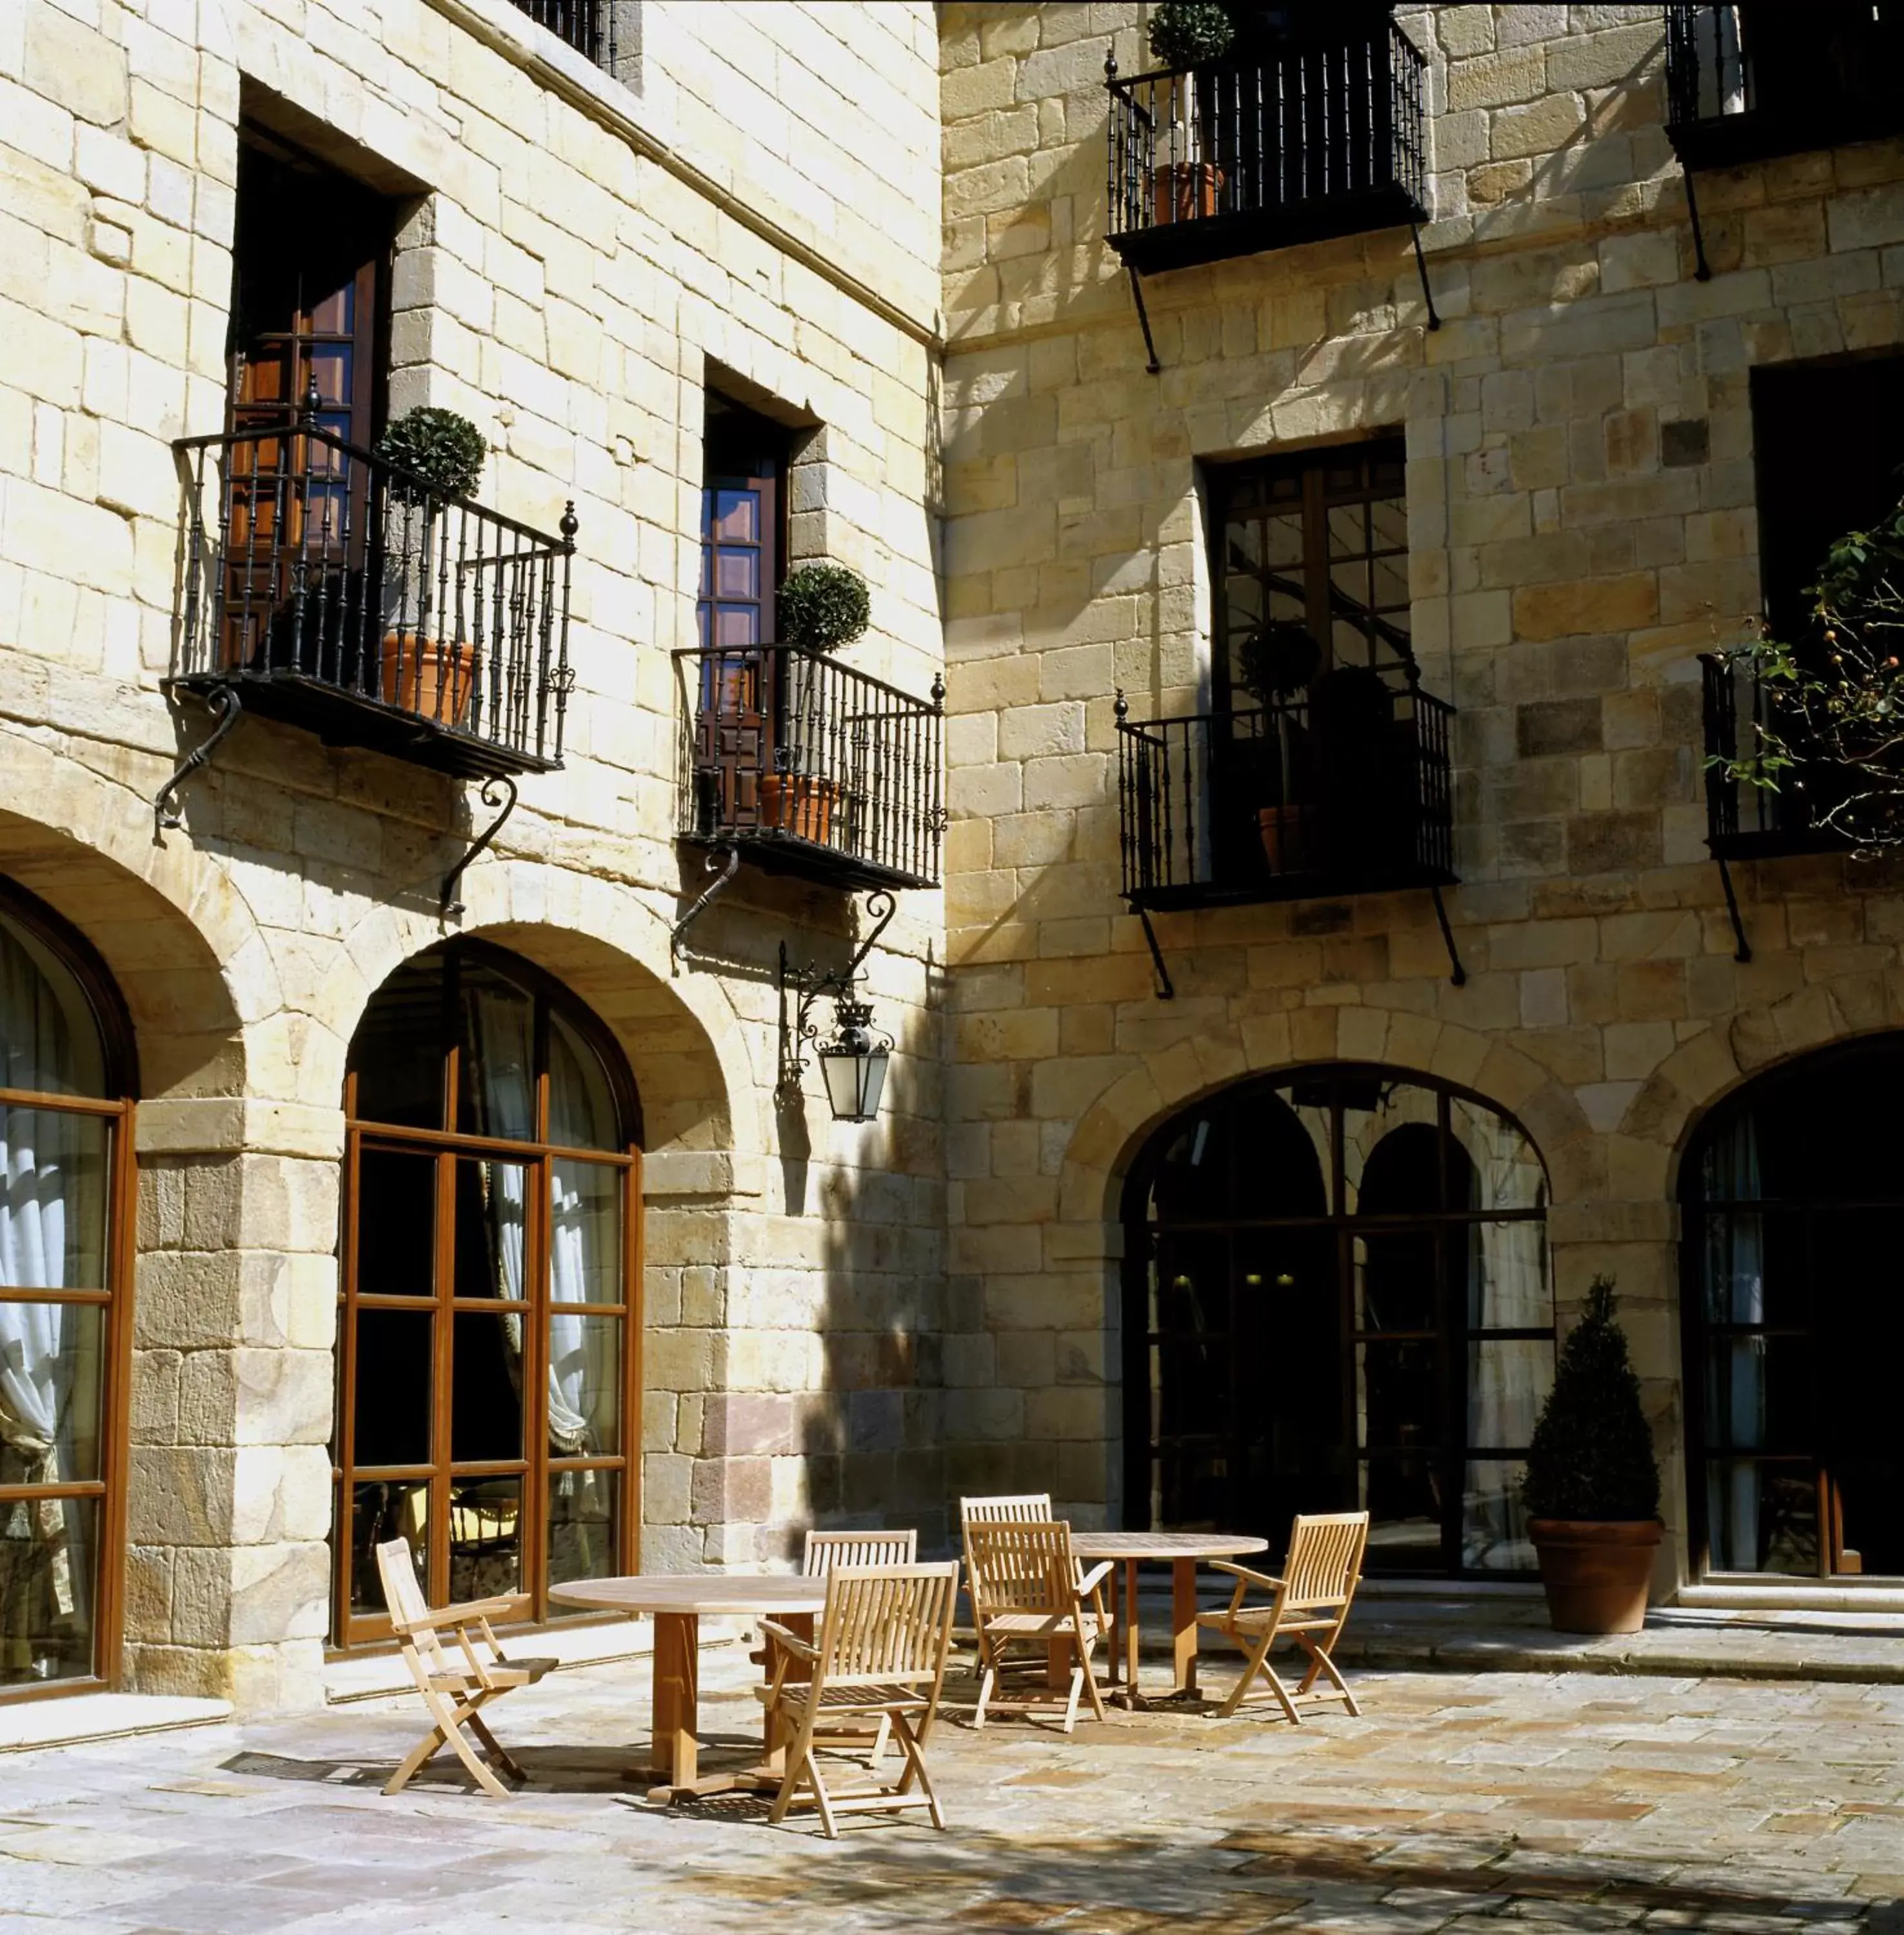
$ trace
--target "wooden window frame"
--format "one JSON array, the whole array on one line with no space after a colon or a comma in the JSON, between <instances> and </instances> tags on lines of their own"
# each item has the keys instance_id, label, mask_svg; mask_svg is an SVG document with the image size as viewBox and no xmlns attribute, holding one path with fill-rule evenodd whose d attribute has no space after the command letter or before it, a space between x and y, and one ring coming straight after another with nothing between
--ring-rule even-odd
<instances>
[{"instance_id":1,"label":"wooden window frame","mask_svg":"<svg viewBox=\"0 0 1904 1935\"><path fill-rule=\"evenodd\" d=\"M87 1115L110 1124L106 1195L104 1288L56 1292L0 1286L0 1300L105 1308L98 1479L53 1486L0 1487L0 1505L50 1496L101 1500L94 1560L93 1673L35 1684L0 1685L0 1705L120 1688L124 1680L125 1556L127 1545L130 1393L134 1325L132 1284L136 1251L137 1159L134 1138L138 1073L136 1040L128 1011L105 961L76 927L19 883L0 875L0 910L34 935L74 976L100 1031L106 1097L86 1097L0 1088L0 1105Z\"/></svg>"},{"instance_id":2,"label":"wooden window frame","mask_svg":"<svg viewBox=\"0 0 1904 1935\"><path fill-rule=\"evenodd\" d=\"M346 1138L340 1230L336 1396L331 1472L333 1499L332 1650L342 1652L393 1638L388 1615L357 1614L352 1599L355 1493L359 1484L424 1484L428 1489L426 1595L433 1604L449 1600L451 1553L448 1529L456 1486L484 1476L515 1478L521 1488L517 1523L520 1574L510 1624L545 1624L551 1617L547 1564L548 1481L564 1471L603 1470L620 1475L615 1528L623 1569L638 1571L641 1503L644 1248L640 1108L631 1073L614 1037L581 999L530 961L477 940L456 940L439 950L451 963L467 961L491 968L534 999L535 1137L521 1141L440 1127L380 1123L358 1115L357 1069L345 1074ZM358 1465L355 1456L358 1312L367 1309L430 1314L433 1328L429 1460L421 1465ZM427 1295L360 1294L357 1281L361 1159L366 1147L427 1156L435 1165L432 1287ZM548 1447L547 1331L555 1312L614 1319L621 1325L619 1451L611 1456L551 1457ZM458 1314L499 1315L513 1311L522 1315L522 1455L508 1460L457 1460L452 1456L454 1332ZM556 1303L549 1296L551 1165L558 1160L587 1163L620 1175L622 1300L615 1303ZM520 1163L525 1170L524 1281L530 1294L521 1301L457 1297L454 1279L457 1166L474 1158ZM550 1016L556 1008L600 1060L624 1140L617 1150L578 1148L548 1140ZM454 1027L454 966L445 971L442 1021L436 1046L442 1066L442 1122L458 1118L463 1049Z\"/></svg>"}]
</instances>

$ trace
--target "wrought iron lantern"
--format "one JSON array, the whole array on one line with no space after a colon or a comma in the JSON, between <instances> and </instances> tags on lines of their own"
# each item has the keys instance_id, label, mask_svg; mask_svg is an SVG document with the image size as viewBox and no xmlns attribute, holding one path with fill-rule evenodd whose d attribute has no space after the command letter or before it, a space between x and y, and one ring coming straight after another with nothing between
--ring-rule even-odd
<instances>
[{"instance_id":1,"label":"wrought iron lantern","mask_svg":"<svg viewBox=\"0 0 1904 1935\"><path fill-rule=\"evenodd\" d=\"M829 971L790 965L783 943L779 955L782 1006L780 1093L784 1100L796 1097L807 1064L806 1044L812 1044L834 1120L863 1124L877 1119L894 1043L889 1035L874 1028L872 1006L857 996L858 970L894 914L895 904L891 894L879 891L868 901L869 911L885 902L878 922L844 971ZM822 1040L812 1015L814 1005L823 995L833 997L835 1024L831 1034ZM789 993L795 998L792 1017L786 1012Z\"/></svg>"}]
</instances>

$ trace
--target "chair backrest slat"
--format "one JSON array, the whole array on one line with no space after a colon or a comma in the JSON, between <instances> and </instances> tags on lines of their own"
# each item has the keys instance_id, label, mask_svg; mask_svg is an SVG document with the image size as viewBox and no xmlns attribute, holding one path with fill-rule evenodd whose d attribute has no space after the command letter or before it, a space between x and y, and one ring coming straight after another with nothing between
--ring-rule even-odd
<instances>
[{"instance_id":1,"label":"chair backrest slat","mask_svg":"<svg viewBox=\"0 0 1904 1935\"><path fill-rule=\"evenodd\" d=\"M808 1531L806 1534L802 1568L803 1577L823 1577L839 1568L873 1568L910 1565L916 1562L918 1534L916 1529L833 1532Z\"/></svg>"},{"instance_id":2,"label":"chair backrest slat","mask_svg":"<svg viewBox=\"0 0 1904 1935\"><path fill-rule=\"evenodd\" d=\"M1053 1519L1050 1495L1047 1493L961 1497L960 1502L961 1529L980 1523L1049 1523Z\"/></svg>"},{"instance_id":3,"label":"chair backrest slat","mask_svg":"<svg viewBox=\"0 0 1904 1935\"><path fill-rule=\"evenodd\" d=\"M911 1683L937 1680L942 1674L949 1644L958 1567L950 1561L936 1564L834 1568L827 1574L828 1591L822 1624L816 1677L823 1683L861 1682Z\"/></svg>"},{"instance_id":4,"label":"chair backrest slat","mask_svg":"<svg viewBox=\"0 0 1904 1935\"><path fill-rule=\"evenodd\" d=\"M965 1527L967 1557L976 1614L981 1617L1004 1612L1057 1614L1069 1610L1077 1570L1070 1548L1070 1529L1067 1522L1044 1520L971 1520Z\"/></svg>"},{"instance_id":5,"label":"chair backrest slat","mask_svg":"<svg viewBox=\"0 0 1904 1935\"><path fill-rule=\"evenodd\" d=\"M1296 1516L1283 1575L1286 1585L1285 1604L1291 1608L1326 1608L1342 1605L1352 1598L1360 1577L1369 1524L1367 1512Z\"/></svg>"},{"instance_id":6,"label":"chair backrest slat","mask_svg":"<svg viewBox=\"0 0 1904 1935\"><path fill-rule=\"evenodd\" d=\"M408 1623L425 1620L430 1610L415 1572L414 1556L408 1541L400 1538L378 1544L376 1555L387 1607L394 1617ZM426 1673L468 1673L468 1661L459 1658L452 1661L445 1655L439 1635L433 1628L425 1626L400 1638L403 1650L418 1655Z\"/></svg>"}]
</instances>

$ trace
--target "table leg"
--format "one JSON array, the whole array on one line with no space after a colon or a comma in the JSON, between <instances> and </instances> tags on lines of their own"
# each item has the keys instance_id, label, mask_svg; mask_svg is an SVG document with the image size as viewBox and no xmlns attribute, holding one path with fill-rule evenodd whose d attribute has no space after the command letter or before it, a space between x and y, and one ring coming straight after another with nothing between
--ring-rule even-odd
<instances>
[{"instance_id":1,"label":"table leg","mask_svg":"<svg viewBox=\"0 0 1904 1935\"><path fill-rule=\"evenodd\" d=\"M1127 1695L1133 1707L1139 1692L1141 1632L1139 1611L1138 1560L1132 1559L1125 1561L1124 1568L1125 1616L1118 1631L1118 1642L1124 1655Z\"/></svg>"},{"instance_id":2,"label":"table leg","mask_svg":"<svg viewBox=\"0 0 1904 1935\"><path fill-rule=\"evenodd\" d=\"M1121 1653L1124 1618L1121 1597L1121 1573L1114 1563L1106 1580L1107 1607L1112 1629L1106 1638L1107 1683L1115 1688L1121 1681Z\"/></svg>"},{"instance_id":3,"label":"table leg","mask_svg":"<svg viewBox=\"0 0 1904 1935\"><path fill-rule=\"evenodd\" d=\"M1198 1640L1196 1573L1198 1561L1193 1558L1179 1558L1172 1560L1173 1645L1175 1690L1178 1694L1195 1694L1196 1689L1196 1661Z\"/></svg>"},{"instance_id":4,"label":"table leg","mask_svg":"<svg viewBox=\"0 0 1904 1935\"><path fill-rule=\"evenodd\" d=\"M698 1664L699 1617L696 1614L657 1612L654 1616L655 1633L653 1662L653 1763L666 1786L671 1789L693 1786L698 1774Z\"/></svg>"}]
</instances>

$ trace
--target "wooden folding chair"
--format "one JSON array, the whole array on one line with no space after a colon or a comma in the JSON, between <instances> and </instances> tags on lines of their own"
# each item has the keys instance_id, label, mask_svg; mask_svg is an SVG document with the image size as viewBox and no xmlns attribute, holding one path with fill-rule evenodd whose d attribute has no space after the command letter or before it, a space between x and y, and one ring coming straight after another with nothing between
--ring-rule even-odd
<instances>
[{"instance_id":1,"label":"wooden folding chair","mask_svg":"<svg viewBox=\"0 0 1904 1935\"><path fill-rule=\"evenodd\" d=\"M510 1659L504 1655L487 1622L490 1617L517 1610L515 1598L496 1597L431 1610L427 1607L417 1578L409 1544L401 1538L378 1544L376 1552L387 1607L404 1658L434 1724L433 1730L405 1759L383 1791L387 1795L397 1793L444 1745L450 1745L483 1790L499 1798L509 1793L475 1750L464 1729L475 1736L490 1761L517 1783L527 1779L524 1771L496 1740L481 1716L481 1710L514 1688L536 1683L558 1665L553 1659Z\"/></svg>"},{"instance_id":2,"label":"wooden folding chair","mask_svg":"<svg viewBox=\"0 0 1904 1935\"><path fill-rule=\"evenodd\" d=\"M1053 1520L1051 1497L1049 1493L961 1497L960 1502L961 1532L975 1523L1049 1523Z\"/></svg>"},{"instance_id":3,"label":"wooden folding chair","mask_svg":"<svg viewBox=\"0 0 1904 1935\"><path fill-rule=\"evenodd\" d=\"M1296 1517L1282 1577L1271 1577L1227 1562L1212 1561L1217 1570L1233 1574L1238 1581L1229 1605L1220 1612L1199 1614L1198 1623L1220 1631L1246 1655L1247 1668L1219 1710L1223 1716L1233 1714L1246 1698L1274 1697L1293 1723L1299 1723L1299 1706L1341 1700L1353 1716L1360 1710L1332 1658L1332 1650L1345 1625L1359 1580L1370 1519L1364 1512ZM1271 1649L1285 1638L1296 1642L1307 1655L1306 1671L1293 1695L1268 1662ZM1251 1585L1260 1586L1272 1595L1267 1606L1247 1607L1244 1602ZM1332 1689L1314 1690L1317 1677L1326 1677ZM1254 1686L1259 1674L1267 1682L1267 1695Z\"/></svg>"},{"instance_id":4,"label":"wooden folding chair","mask_svg":"<svg viewBox=\"0 0 1904 1935\"><path fill-rule=\"evenodd\" d=\"M1064 1522L971 1520L964 1525L967 1579L978 1643L980 1684L974 1717L974 1728L983 1727L988 1705L1027 1713L1060 1704L1066 1734L1074 1730L1080 1693L1088 1695L1095 1718L1106 1718L1093 1671L1091 1656L1110 1627L1100 1589L1113 1564L1107 1560L1083 1574L1071 1550L1070 1526ZM1030 1681L1021 1696L997 1697L1008 1677ZM1036 1649L1033 1659L1013 1658L1009 1650L1022 1645ZM1067 1685L1058 1683L1066 1655L1070 1659Z\"/></svg>"},{"instance_id":5,"label":"wooden folding chair","mask_svg":"<svg viewBox=\"0 0 1904 1935\"><path fill-rule=\"evenodd\" d=\"M828 1592L817 1643L810 1643L777 1623L766 1622L777 1665L765 1699L768 1738L790 1736L784 1777L770 1812L770 1822L779 1824L794 1804L815 1804L827 1837L837 1838L836 1816L842 1812L927 1809L935 1827L946 1824L922 1755L940 1701L950 1644L958 1567L948 1562L874 1568L836 1568L828 1574ZM817 1757L824 1740L843 1722L877 1716L889 1725L905 1758L898 1782L837 1792L828 1786ZM810 1676L797 1681L790 1676L801 1667Z\"/></svg>"}]
</instances>

